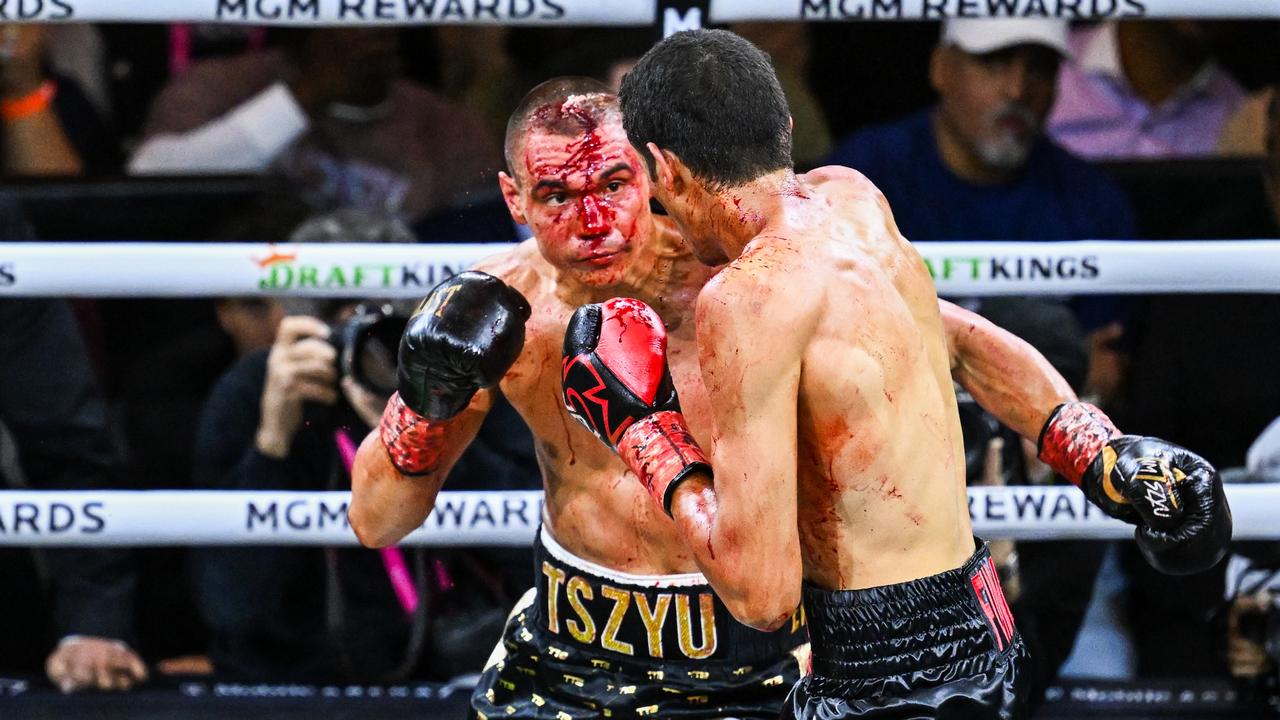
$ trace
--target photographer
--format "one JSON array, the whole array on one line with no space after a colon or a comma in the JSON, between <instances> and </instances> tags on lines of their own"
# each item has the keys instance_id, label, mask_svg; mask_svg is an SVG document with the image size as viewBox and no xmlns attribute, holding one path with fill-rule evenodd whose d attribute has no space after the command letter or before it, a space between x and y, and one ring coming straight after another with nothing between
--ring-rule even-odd
<instances>
[{"instance_id":1,"label":"photographer","mask_svg":"<svg viewBox=\"0 0 1280 720\"><path fill-rule=\"evenodd\" d=\"M410 676L440 678L479 670L484 657L472 657L464 651L487 644L458 641L460 626L495 636L511 602L502 571L471 553L404 549L382 553L359 548L229 547L195 549L192 560L199 609L212 634L210 652L216 672L238 678L298 681L390 681ZM271 349L246 355L221 377L203 409L196 442L193 476L198 487L241 490L349 490L348 452L377 422L395 384L396 352L407 311L397 316L391 305L374 301L285 299L286 313ZM479 448L458 472L502 488L537 482L527 430L518 425L490 428L488 446ZM293 240L403 240L403 226L388 220L385 232L370 228L368 215L346 211L303 224ZM392 581L392 565L410 569L409 583Z\"/></svg>"}]
</instances>

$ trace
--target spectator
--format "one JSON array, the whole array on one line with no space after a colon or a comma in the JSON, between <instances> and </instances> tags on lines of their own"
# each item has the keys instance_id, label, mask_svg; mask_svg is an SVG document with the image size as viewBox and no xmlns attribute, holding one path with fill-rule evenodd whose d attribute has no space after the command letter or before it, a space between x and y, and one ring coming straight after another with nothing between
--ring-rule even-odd
<instances>
[{"instance_id":1,"label":"spectator","mask_svg":"<svg viewBox=\"0 0 1280 720\"><path fill-rule=\"evenodd\" d=\"M424 647L430 647L428 674L439 676L477 670L483 662L487 639L497 634L512 601L492 563L477 553L413 552L419 594L433 593L429 604L424 597L410 618L398 602L378 552L361 549L209 548L193 551L198 603L212 634L212 657L217 671L246 678L364 680L399 678L412 671ZM291 298L271 351L248 353L220 378L203 411L194 456L195 485L223 489L323 490L349 488L336 433L344 433L356 443L378 422L391 389L364 386L339 368L333 343L358 303ZM464 456L458 474L481 479L485 487L538 487L538 478L528 434L509 412L481 430L477 451ZM294 239L409 239L403 225L383 223L384 233L372 237L356 226L368 226L367 215L346 212L303 223ZM505 559L517 559L521 588L527 583L531 560L522 564L519 553L504 552ZM389 347L384 372L394 379L395 347ZM429 563L435 572L420 572ZM442 574L450 580L436 584Z\"/></svg>"},{"instance_id":2,"label":"spectator","mask_svg":"<svg viewBox=\"0 0 1280 720\"><path fill-rule=\"evenodd\" d=\"M1049 133L1069 150L1088 158L1158 158L1214 155L1224 125L1244 99L1244 90L1212 57L1209 40L1212 24L1187 20L1109 21L1075 33L1071 40L1074 57L1059 76L1059 99L1049 122Z\"/></svg>"},{"instance_id":3,"label":"spectator","mask_svg":"<svg viewBox=\"0 0 1280 720\"><path fill-rule=\"evenodd\" d=\"M930 61L930 81L940 98L936 106L891 123L859 131L841 141L828 161L856 168L868 176L900 210L895 219L906 236L913 240L1061 240L1091 238L1131 238L1135 232L1133 216L1118 186L1099 171L1069 154L1043 135L1044 121L1054 101L1054 83L1060 59L1067 51L1066 23L1035 20L956 20L948 23Z\"/></svg>"},{"instance_id":4,"label":"spectator","mask_svg":"<svg viewBox=\"0 0 1280 720\"><path fill-rule=\"evenodd\" d=\"M355 206L416 219L435 209L460 202L475 189L488 189L490 175L500 164L497 145L488 135L483 120L400 76L398 35L394 31L344 28L287 31L283 47L199 62L167 85L153 105L141 145L130 160L129 171L136 174L261 172L271 169L285 175L322 207Z\"/></svg>"},{"instance_id":5,"label":"spectator","mask_svg":"<svg viewBox=\"0 0 1280 720\"><path fill-rule=\"evenodd\" d=\"M16 442L20 480L37 489L98 489L115 487L119 462L109 432L105 405L96 385L76 323L68 305L55 299L0 299L0 422ZM45 662L49 679L65 693L84 689L123 690L147 679L147 668L132 647L134 573L129 553L120 550L71 548L44 552L53 586L55 631L60 640ZM0 236L8 240L30 239L15 202L3 197L0 201ZM4 613L4 638L26 638L37 619L25 614ZM31 596L39 593L9 593L5 606ZM10 664L21 650L8 646L0 655Z\"/></svg>"},{"instance_id":6,"label":"spectator","mask_svg":"<svg viewBox=\"0 0 1280 720\"><path fill-rule=\"evenodd\" d=\"M896 122L859 131L841 142L830 161L860 170L879 186L896 210L895 221L910 240L1058 240L1132 237L1135 231L1133 216L1118 186L1100 172L1043 137L1044 122L1053 104L1058 63L1068 51L1066 22L1043 20L955 20L948 22L930 60L930 81L940 98L935 106ZM1041 693L1069 653L1085 611L1103 548L1099 544L1078 543L1032 543L1020 545L1023 590L1013 608L1032 651L1036 694ZM1006 459L1020 461L1020 443L1006 443ZM1108 315L1086 307L1079 309L1082 321ZM1026 315L1005 308L999 313L1008 319ZM1091 364L1100 366L1101 353L1095 352ZM1040 578L1033 573L1051 569L1051 574Z\"/></svg>"},{"instance_id":7,"label":"spectator","mask_svg":"<svg viewBox=\"0 0 1280 720\"><path fill-rule=\"evenodd\" d=\"M56 74L48 65L46 41L49 31L44 25L0 24L0 117L3 121L4 173L8 176L78 175L84 172L105 172L116 166L117 154L114 139L98 111L73 79Z\"/></svg>"},{"instance_id":8,"label":"spectator","mask_svg":"<svg viewBox=\"0 0 1280 720\"><path fill-rule=\"evenodd\" d=\"M1055 79L1060 58L1067 52L1066 22L1033 20L955 20L946 24L941 42L935 47L930 64L930 81L940 98L936 106L898 121L854 133L839 144L829 161L858 169L876 183L898 210L895 219L905 236L913 240L1020 240L1131 239L1137 234L1133 214L1120 188L1106 175L1062 149L1043 135L1044 121L1054 103ZM1089 390L1109 398L1118 386L1122 361L1110 347L1120 336L1121 307L1113 301L1078 300L1073 304L1092 344Z\"/></svg>"}]
</instances>

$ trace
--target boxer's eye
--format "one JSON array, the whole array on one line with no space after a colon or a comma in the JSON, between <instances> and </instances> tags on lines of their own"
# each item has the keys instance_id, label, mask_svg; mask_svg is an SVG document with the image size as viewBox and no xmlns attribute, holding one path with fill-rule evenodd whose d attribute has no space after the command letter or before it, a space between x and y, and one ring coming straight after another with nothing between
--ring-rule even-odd
<instances>
[{"instance_id":1,"label":"boxer's eye","mask_svg":"<svg viewBox=\"0 0 1280 720\"><path fill-rule=\"evenodd\" d=\"M552 193L544 196L544 202L549 205L559 205L564 203L566 199L566 195L563 193Z\"/></svg>"},{"instance_id":2,"label":"boxer's eye","mask_svg":"<svg viewBox=\"0 0 1280 720\"><path fill-rule=\"evenodd\" d=\"M620 181L615 180L610 182L607 186L608 192L612 193L620 191L624 184Z\"/></svg>"}]
</instances>

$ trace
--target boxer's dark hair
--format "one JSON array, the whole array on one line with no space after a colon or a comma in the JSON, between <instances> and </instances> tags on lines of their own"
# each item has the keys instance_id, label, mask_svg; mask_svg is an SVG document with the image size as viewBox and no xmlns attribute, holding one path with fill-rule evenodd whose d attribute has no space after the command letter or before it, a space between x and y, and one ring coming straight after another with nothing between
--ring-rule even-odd
<instances>
[{"instance_id":1,"label":"boxer's dark hair","mask_svg":"<svg viewBox=\"0 0 1280 720\"><path fill-rule=\"evenodd\" d=\"M631 142L654 169L645 144L651 142L676 154L698 179L723 187L733 187L780 169L792 167L790 117L787 101L767 54L740 36L724 30L689 30L672 35L649 50L623 80L620 95L625 128Z\"/></svg>"},{"instance_id":2,"label":"boxer's dark hair","mask_svg":"<svg viewBox=\"0 0 1280 720\"><path fill-rule=\"evenodd\" d=\"M577 136L592 129L588 123L601 124L611 119L620 120L620 111L616 97L606 85L590 77L566 76L545 81L528 92L511 115L507 125L504 146L504 153L509 175L518 180L519 176L515 172L521 143L530 130L535 129L566 136ZM564 103L572 96L585 96L573 105L582 112L564 112Z\"/></svg>"}]
</instances>

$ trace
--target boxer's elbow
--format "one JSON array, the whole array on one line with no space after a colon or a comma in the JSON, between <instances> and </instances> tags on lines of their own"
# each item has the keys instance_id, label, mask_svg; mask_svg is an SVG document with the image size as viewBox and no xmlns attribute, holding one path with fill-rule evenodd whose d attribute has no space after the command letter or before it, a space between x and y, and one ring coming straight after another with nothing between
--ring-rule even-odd
<instances>
[{"instance_id":1,"label":"boxer's elbow","mask_svg":"<svg viewBox=\"0 0 1280 720\"><path fill-rule=\"evenodd\" d=\"M370 548L381 548L394 545L406 534L394 514L387 512L388 502L379 502L366 491L362 492L360 483L356 483L353 488L353 494L347 510L347 520L358 541L364 546Z\"/></svg>"},{"instance_id":2,"label":"boxer's elbow","mask_svg":"<svg viewBox=\"0 0 1280 720\"><path fill-rule=\"evenodd\" d=\"M369 508L369 503L360 501L355 496L349 506L347 515L349 524L357 539L364 546L370 548L383 548L393 545L401 539L402 534L388 523L379 519Z\"/></svg>"},{"instance_id":3,"label":"boxer's elbow","mask_svg":"<svg viewBox=\"0 0 1280 720\"><path fill-rule=\"evenodd\" d=\"M374 432L369 434L358 450L352 469L352 493L347 512L348 523L360 543L368 548L381 548L395 544L407 533L398 515L407 504L402 496L407 485L391 463L377 436Z\"/></svg>"},{"instance_id":4,"label":"boxer's elbow","mask_svg":"<svg viewBox=\"0 0 1280 720\"><path fill-rule=\"evenodd\" d=\"M782 627L791 620L800 602L800 587L797 582L794 586L785 588L760 585L732 600L725 599L726 605L737 620L743 624L761 631L770 632Z\"/></svg>"}]
</instances>

